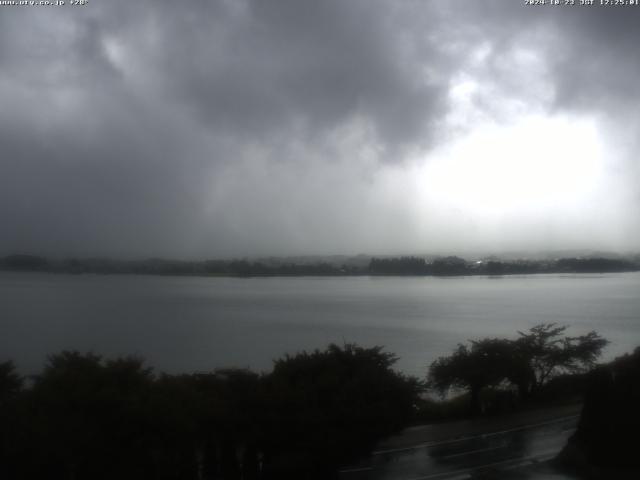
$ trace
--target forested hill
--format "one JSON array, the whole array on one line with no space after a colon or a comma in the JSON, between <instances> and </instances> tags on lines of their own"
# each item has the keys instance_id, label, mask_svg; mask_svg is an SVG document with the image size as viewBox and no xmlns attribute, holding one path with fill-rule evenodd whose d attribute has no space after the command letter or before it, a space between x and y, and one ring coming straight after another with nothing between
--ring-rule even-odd
<instances>
[{"instance_id":1,"label":"forested hill","mask_svg":"<svg viewBox=\"0 0 640 480\"><path fill-rule=\"evenodd\" d=\"M531 259L504 260L496 257L492 257L469 260L454 256L428 258L416 256L379 258L362 256L352 257L313 257L309 259L300 258L295 260L274 258L259 260L249 260L245 259L189 261L159 259L155 258L142 260L119 260L100 258L49 259L41 256L19 254L0 257L0 270L11 271L28 271L58 273L135 274L158 275L228 276L351 276L359 275L414 276L495 275L553 273L598 273L640 271L640 255L621 258L593 257L570 257L545 260Z\"/></svg>"}]
</instances>

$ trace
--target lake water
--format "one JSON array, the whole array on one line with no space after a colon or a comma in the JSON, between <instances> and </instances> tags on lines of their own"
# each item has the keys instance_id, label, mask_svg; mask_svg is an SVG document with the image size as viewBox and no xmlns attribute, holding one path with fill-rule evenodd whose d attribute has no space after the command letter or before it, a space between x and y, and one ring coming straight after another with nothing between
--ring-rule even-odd
<instances>
[{"instance_id":1,"label":"lake water","mask_svg":"<svg viewBox=\"0 0 640 480\"><path fill-rule=\"evenodd\" d=\"M432 277L220 278L132 276L66 275L0 272L0 360L12 358L24 374L39 371L48 354L65 349L89 350L106 355L135 354L145 357L150 365L167 372L202 371L233 366L269 371L275 358L304 349L322 348L329 343L355 342L363 346L381 345L402 357L396 366L407 373L423 376L431 360L450 352L458 342L489 336L516 337L517 332L541 322L555 322L570 326L567 334L576 335L594 329L612 342L605 351L605 360L640 346L640 273L596 275L548 275L436 278Z\"/></svg>"}]
</instances>

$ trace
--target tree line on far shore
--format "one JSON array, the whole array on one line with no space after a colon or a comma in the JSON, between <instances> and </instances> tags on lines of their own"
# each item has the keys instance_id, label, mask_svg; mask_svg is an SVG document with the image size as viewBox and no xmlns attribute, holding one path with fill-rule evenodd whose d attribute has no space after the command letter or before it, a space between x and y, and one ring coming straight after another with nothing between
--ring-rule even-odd
<instances>
[{"instance_id":1,"label":"tree line on far shore","mask_svg":"<svg viewBox=\"0 0 640 480\"><path fill-rule=\"evenodd\" d=\"M382 258L353 257L344 261L290 261L281 259L261 260L249 260L245 259L192 261L170 260L156 258L141 260L117 260L105 258L87 258L49 259L40 256L19 254L0 257L0 270L82 274L87 273L110 274L225 276L247 277L252 276L344 276L367 275L408 276L502 275L546 273L594 273L635 271L640 270L640 256L627 258L581 257L560 258L553 260L501 260L494 257L472 261L455 256L440 257L429 259L414 256Z\"/></svg>"},{"instance_id":2,"label":"tree line on far shore","mask_svg":"<svg viewBox=\"0 0 640 480\"><path fill-rule=\"evenodd\" d=\"M106 359L95 354L66 351L50 356L42 372L32 377L22 378L11 361L0 363L0 478L10 480L43 478L54 479L241 479L336 478L338 468L367 454L383 438L413 423L447 420L455 416L508 411L545 400L557 381L566 388L568 376L577 378L592 367L607 342L595 332L576 337L564 336L565 328L543 323L513 339L482 339L458 346L452 353L433 362L424 380L402 374L392 368L398 357L380 347L364 348L353 344L331 345L325 349L288 355L275 361L273 371L265 375L239 369L216 370L209 373L172 375L156 373L136 357ZM437 403L423 394L428 391L443 392L452 388L460 395ZM583 383L569 382L571 395L575 395ZM447 404L464 405L463 411L448 409ZM511 402L495 403L506 395Z\"/></svg>"}]
</instances>

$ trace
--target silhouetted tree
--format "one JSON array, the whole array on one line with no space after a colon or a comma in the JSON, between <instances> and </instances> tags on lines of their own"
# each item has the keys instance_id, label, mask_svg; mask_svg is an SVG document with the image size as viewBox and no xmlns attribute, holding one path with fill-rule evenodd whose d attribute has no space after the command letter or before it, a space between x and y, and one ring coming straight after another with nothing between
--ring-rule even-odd
<instances>
[{"instance_id":1,"label":"silhouetted tree","mask_svg":"<svg viewBox=\"0 0 640 480\"><path fill-rule=\"evenodd\" d=\"M153 422L147 415L152 377L150 369L143 368L141 360L133 358L120 359L104 363L100 356L75 352L63 352L50 358L42 374L35 377L33 387L30 393L30 447L33 451L30 463L24 466L35 477L39 476L56 479L93 478L148 478L152 469L153 459L149 448Z\"/></svg>"},{"instance_id":2,"label":"silhouetted tree","mask_svg":"<svg viewBox=\"0 0 640 480\"><path fill-rule=\"evenodd\" d=\"M473 415L481 412L480 395L483 388L493 385L497 385L510 376L514 348L511 341L496 338L470 342L470 347L460 343L452 355L439 358L432 363L428 373L429 385L444 394L452 387L461 388L467 390L470 396L470 411Z\"/></svg>"},{"instance_id":3,"label":"silhouetted tree","mask_svg":"<svg viewBox=\"0 0 640 480\"><path fill-rule=\"evenodd\" d=\"M394 354L383 352L381 347L362 348L352 344L342 346L330 345L325 351L304 352L277 360L272 374L266 378L269 409L269 419L267 435L269 442L265 447L267 474L272 478L329 478L340 464L368 451L381 438L405 426L412 416L421 386L417 380L397 373L391 368L398 358Z\"/></svg>"},{"instance_id":4,"label":"silhouetted tree","mask_svg":"<svg viewBox=\"0 0 640 480\"><path fill-rule=\"evenodd\" d=\"M470 346L460 344L451 355L439 358L431 364L428 374L429 386L443 393L454 387L465 389L469 392L471 412L476 415L481 410L480 395L483 388L498 385L502 382L508 382L517 386L520 397L525 400L536 393L551 379L562 374L582 373L593 367L597 359L608 342L593 331L581 336L573 337L562 336L568 327L558 327L553 323L544 323L533 327L526 333L518 332L520 336L517 340L499 339L486 339L470 342Z\"/></svg>"},{"instance_id":5,"label":"silhouetted tree","mask_svg":"<svg viewBox=\"0 0 640 480\"><path fill-rule=\"evenodd\" d=\"M515 342L517 356L526 363L526 369L519 371L518 377L511 378L519 387L520 392L528 395L533 394L548 382L553 377L563 373L576 373L583 372L593 367L603 348L609 343L593 330L584 335L575 337L567 337L563 336L568 326L558 326L554 323L543 323L529 329L528 333L518 332L520 336Z\"/></svg>"},{"instance_id":6,"label":"silhouetted tree","mask_svg":"<svg viewBox=\"0 0 640 480\"><path fill-rule=\"evenodd\" d=\"M130 357L106 360L96 354L67 351L50 356L41 374L34 377L30 388L22 389L22 381L10 362L0 364L0 478L8 480L46 478L55 480L92 479L209 479L244 480L276 478L331 478L340 464L368 451L380 438L404 427L413 416L421 386L417 380L397 373L391 368L397 357L377 347L368 349L352 345L341 347L331 345L326 350L287 356L275 362L273 374L261 375L245 370L230 369L191 375L156 375L139 359Z\"/></svg>"}]
</instances>

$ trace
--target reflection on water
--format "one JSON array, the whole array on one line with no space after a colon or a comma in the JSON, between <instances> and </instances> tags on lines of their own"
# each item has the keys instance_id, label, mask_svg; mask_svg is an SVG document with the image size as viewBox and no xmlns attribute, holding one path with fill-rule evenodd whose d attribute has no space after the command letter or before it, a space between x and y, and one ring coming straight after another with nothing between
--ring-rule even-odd
<instances>
[{"instance_id":1,"label":"reflection on water","mask_svg":"<svg viewBox=\"0 0 640 480\"><path fill-rule=\"evenodd\" d=\"M3 357L13 358L24 371L39 370L46 354L66 348L94 351L107 354L138 354L163 371L206 370L219 366L241 366L269 370L272 360L286 352L322 347L331 342L356 342L365 346L382 345L402 356L398 366L406 372L423 376L433 358L449 352L459 341L485 336L510 336L537 323L554 321L572 326L569 335L595 329L612 342L606 349L607 359L634 348L640 338L640 296L640 273L597 275L539 275L492 278L482 277L443 278L423 277L258 278L250 279L223 278L69 275L21 273L0 273L1 330L0 351Z\"/></svg>"}]
</instances>

